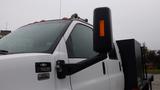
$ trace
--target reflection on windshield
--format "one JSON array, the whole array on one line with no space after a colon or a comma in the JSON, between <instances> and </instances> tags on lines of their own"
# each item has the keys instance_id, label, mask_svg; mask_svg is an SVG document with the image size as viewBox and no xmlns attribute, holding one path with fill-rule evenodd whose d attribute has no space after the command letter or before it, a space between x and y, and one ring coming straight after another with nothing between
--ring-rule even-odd
<instances>
[{"instance_id":1,"label":"reflection on windshield","mask_svg":"<svg viewBox=\"0 0 160 90\"><path fill-rule=\"evenodd\" d=\"M25 26L20 28L8 35L1 39L0 40L0 50L5 50L9 52L10 53L38 53L50 51L48 50L55 45L55 41L56 42L58 37L65 31L70 22L71 21L65 20L55 20L57 21L52 21L42 22L30 25Z\"/></svg>"}]
</instances>

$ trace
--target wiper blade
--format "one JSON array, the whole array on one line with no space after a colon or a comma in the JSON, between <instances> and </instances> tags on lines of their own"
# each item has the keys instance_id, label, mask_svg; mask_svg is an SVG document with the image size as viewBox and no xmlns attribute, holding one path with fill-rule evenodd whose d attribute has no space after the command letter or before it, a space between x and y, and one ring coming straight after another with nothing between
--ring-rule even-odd
<instances>
[{"instance_id":1,"label":"wiper blade","mask_svg":"<svg viewBox=\"0 0 160 90\"><path fill-rule=\"evenodd\" d=\"M0 54L8 54L8 51L6 50L0 50Z\"/></svg>"}]
</instances>

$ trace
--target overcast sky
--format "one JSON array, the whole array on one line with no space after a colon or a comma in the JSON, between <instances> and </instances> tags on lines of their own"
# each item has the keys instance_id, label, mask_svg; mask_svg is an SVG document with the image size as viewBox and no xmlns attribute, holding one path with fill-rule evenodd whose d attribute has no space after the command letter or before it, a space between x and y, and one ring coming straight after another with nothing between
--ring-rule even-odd
<instances>
[{"instance_id":1,"label":"overcast sky","mask_svg":"<svg viewBox=\"0 0 160 90\"><path fill-rule=\"evenodd\" d=\"M11 29L12 31L21 26L30 23L37 21L44 20L56 19L62 17L70 17L70 15L74 13L78 13L80 17L89 19L89 21L92 25L93 13L93 9L97 7L110 7L110 8L112 12L112 24L114 37L116 40L130 38L134 38L141 42L145 42L149 49L160 49L160 40L159 42L160 34L160 1L158 0L61 0L61 17L60 15L60 1L58 0L0 0L0 30L3 29Z\"/></svg>"}]
</instances>

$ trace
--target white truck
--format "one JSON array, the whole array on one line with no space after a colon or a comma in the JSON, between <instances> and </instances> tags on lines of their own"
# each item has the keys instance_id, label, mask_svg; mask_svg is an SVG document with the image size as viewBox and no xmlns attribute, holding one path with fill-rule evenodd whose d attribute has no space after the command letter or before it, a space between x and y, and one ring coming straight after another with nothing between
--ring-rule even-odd
<instances>
[{"instance_id":1,"label":"white truck","mask_svg":"<svg viewBox=\"0 0 160 90\"><path fill-rule=\"evenodd\" d=\"M119 50L117 43L123 41L113 42L112 37L111 20L110 13L110 9L106 7L95 9L94 14L94 22L93 26L87 23L87 21L80 18L75 14L71 18L67 19L67 18L56 20L51 20L32 23L21 27L16 30L10 34L6 36L0 40L0 90L148 90L152 80L145 77L141 78L137 78L137 71L135 71L131 77L125 78L128 74L126 74L123 63L122 57ZM137 68L132 68L131 71L137 70ZM134 78L134 81L129 81L130 78ZM128 81L132 83L130 84L124 83ZM144 79L146 80L145 84L143 83ZM118 45L121 46L121 43ZM131 82L135 82L134 84Z\"/></svg>"}]
</instances>

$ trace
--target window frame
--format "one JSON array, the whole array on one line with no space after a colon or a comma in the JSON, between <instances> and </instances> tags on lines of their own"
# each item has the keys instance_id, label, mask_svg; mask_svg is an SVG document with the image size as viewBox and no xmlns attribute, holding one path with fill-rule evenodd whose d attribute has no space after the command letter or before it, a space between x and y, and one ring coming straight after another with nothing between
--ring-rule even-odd
<instances>
[{"instance_id":1,"label":"window frame","mask_svg":"<svg viewBox=\"0 0 160 90\"><path fill-rule=\"evenodd\" d=\"M111 56L110 55L111 52L108 53L109 59L112 60L120 60L118 58L118 54L117 53L115 44L113 44L114 49L113 47L114 53L116 55L116 59L115 56L114 58L110 58L114 56Z\"/></svg>"}]
</instances>

